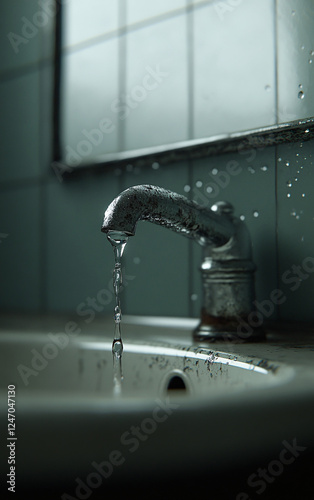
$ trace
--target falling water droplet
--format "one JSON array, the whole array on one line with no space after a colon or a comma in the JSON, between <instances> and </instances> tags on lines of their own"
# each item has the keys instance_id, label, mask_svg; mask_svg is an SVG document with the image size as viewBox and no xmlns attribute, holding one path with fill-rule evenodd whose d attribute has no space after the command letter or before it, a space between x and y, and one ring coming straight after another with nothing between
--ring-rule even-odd
<instances>
[{"instance_id":1,"label":"falling water droplet","mask_svg":"<svg viewBox=\"0 0 314 500\"><path fill-rule=\"evenodd\" d=\"M140 264L141 260L139 257L134 257L133 259L133 263L137 265Z\"/></svg>"},{"instance_id":2,"label":"falling water droplet","mask_svg":"<svg viewBox=\"0 0 314 500\"><path fill-rule=\"evenodd\" d=\"M309 61L309 64L312 64L313 60L311 59L309 59L308 63Z\"/></svg>"},{"instance_id":3,"label":"falling water droplet","mask_svg":"<svg viewBox=\"0 0 314 500\"><path fill-rule=\"evenodd\" d=\"M289 181L285 184L287 184L287 187L292 187L292 185L291 181Z\"/></svg>"},{"instance_id":4,"label":"falling water droplet","mask_svg":"<svg viewBox=\"0 0 314 500\"><path fill-rule=\"evenodd\" d=\"M301 50L304 50L305 48L305 46L303 44L301 47Z\"/></svg>"},{"instance_id":5,"label":"falling water droplet","mask_svg":"<svg viewBox=\"0 0 314 500\"><path fill-rule=\"evenodd\" d=\"M290 166L290 163L288 162L285 163L286 166Z\"/></svg>"},{"instance_id":6,"label":"falling water droplet","mask_svg":"<svg viewBox=\"0 0 314 500\"><path fill-rule=\"evenodd\" d=\"M208 193L212 193L213 192L213 188L210 186L209 185L206 189L207 194Z\"/></svg>"},{"instance_id":7,"label":"falling water droplet","mask_svg":"<svg viewBox=\"0 0 314 500\"><path fill-rule=\"evenodd\" d=\"M300 99L304 99L305 96L303 91L301 90L298 94L298 98Z\"/></svg>"},{"instance_id":8,"label":"falling water droplet","mask_svg":"<svg viewBox=\"0 0 314 500\"><path fill-rule=\"evenodd\" d=\"M245 216L244 215L240 215L240 220L244 221L245 220Z\"/></svg>"},{"instance_id":9,"label":"falling water droplet","mask_svg":"<svg viewBox=\"0 0 314 500\"><path fill-rule=\"evenodd\" d=\"M153 162L152 165L152 169L157 170L158 170L160 166L158 162Z\"/></svg>"},{"instance_id":10,"label":"falling water droplet","mask_svg":"<svg viewBox=\"0 0 314 500\"><path fill-rule=\"evenodd\" d=\"M281 162L282 160L282 158L280 156L278 159L278 162Z\"/></svg>"},{"instance_id":11,"label":"falling water droplet","mask_svg":"<svg viewBox=\"0 0 314 500\"><path fill-rule=\"evenodd\" d=\"M310 53L311 56L314 56L314 50L311 50Z\"/></svg>"},{"instance_id":12,"label":"falling water droplet","mask_svg":"<svg viewBox=\"0 0 314 500\"><path fill-rule=\"evenodd\" d=\"M298 180L297 176L296 178L295 176L294 181L297 182Z\"/></svg>"},{"instance_id":13,"label":"falling water droplet","mask_svg":"<svg viewBox=\"0 0 314 500\"><path fill-rule=\"evenodd\" d=\"M299 153L296 153L297 158L299 155Z\"/></svg>"},{"instance_id":14,"label":"falling water droplet","mask_svg":"<svg viewBox=\"0 0 314 500\"><path fill-rule=\"evenodd\" d=\"M302 193L302 197L305 198L306 194L305 196L305 193Z\"/></svg>"},{"instance_id":15,"label":"falling water droplet","mask_svg":"<svg viewBox=\"0 0 314 500\"><path fill-rule=\"evenodd\" d=\"M218 171L218 169L217 168L213 168L212 171L212 173L213 175L217 175Z\"/></svg>"},{"instance_id":16,"label":"falling water droplet","mask_svg":"<svg viewBox=\"0 0 314 500\"><path fill-rule=\"evenodd\" d=\"M253 214L253 215L255 218L259 217L259 212L258 211L254 211Z\"/></svg>"},{"instance_id":17,"label":"falling water droplet","mask_svg":"<svg viewBox=\"0 0 314 500\"><path fill-rule=\"evenodd\" d=\"M304 242L304 236L301 237L301 242Z\"/></svg>"},{"instance_id":18,"label":"falling water droplet","mask_svg":"<svg viewBox=\"0 0 314 500\"><path fill-rule=\"evenodd\" d=\"M303 132L308 133L311 131L308 129L307 129Z\"/></svg>"},{"instance_id":19,"label":"falling water droplet","mask_svg":"<svg viewBox=\"0 0 314 500\"><path fill-rule=\"evenodd\" d=\"M198 299L198 295L194 293L193 293L190 298L191 298L191 301L196 301Z\"/></svg>"},{"instance_id":20,"label":"falling water droplet","mask_svg":"<svg viewBox=\"0 0 314 500\"><path fill-rule=\"evenodd\" d=\"M289 199L291 197L291 193L288 193L287 196Z\"/></svg>"},{"instance_id":21,"label":"falling water droplet","mask_svg":"<svg viewBox=\"0 0 314 500\"><path fill-rule=\"evenodd\" d=\"M250 166L249 165L248 170L251 174L255 174L255 169Z\"/></svg>"},{"instance_id":22,"label":"falling water droplet","mask_svg":"<svg viewBox=\"0 0 314 500\"><path fill-rule=\"evenodd\" d=\"M132 172L133 170L133 165L132 164L128 164L126 165L126 169L128 172Z\"/></svg>"},{"instance_id":23,"label":"falling water droplet","mask_svg":"<svg viewBox=\"0 0 314 500\"><path fill-rule=\"evenodd\" d=\"M189 191L190 193L191 187L190 185L189 185L185 185L184 188L184 192L188 193Z\"/></svg>"},{"instance_id":24,"label":"falling water droplet","mask_svg":"<svg viewBox=\"0 0 314 500\"><path fill-rule=\"evenodd\" d=\"M261 167L262 172L263 171L267 171L268 170L268 166L265 165Z\"/></svg>"}]
</instances>

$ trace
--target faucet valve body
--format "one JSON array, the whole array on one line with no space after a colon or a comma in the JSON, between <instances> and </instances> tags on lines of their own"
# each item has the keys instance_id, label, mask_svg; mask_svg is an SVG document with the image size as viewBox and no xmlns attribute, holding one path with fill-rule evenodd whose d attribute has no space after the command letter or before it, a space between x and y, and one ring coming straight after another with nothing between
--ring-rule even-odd
<instances>
[{"instance_id":1,"label":"faucet valve body","mask_svg":"<svg viewBox=\"0 0 314 500\"><path fill-rule=\"evenodd\" d=\"M235 232L230 239L224 246L218 247L209 246L204 249L204 255L201 267L201 272L203 287L203 303L200 323L194 332L194 340L225 340L250 341L259 340L265 335L261 327L256 328L256 321L253 328L247 323L254 312L255 289L254 282L254 275L256 267L252 260L250 237L247 229L244 223L233 216L233 208L229 203L220 202L211 207L219 214L227 216L235 228ZM249 325L245 330L243 325Z\"/></svg>"}]
</instances>

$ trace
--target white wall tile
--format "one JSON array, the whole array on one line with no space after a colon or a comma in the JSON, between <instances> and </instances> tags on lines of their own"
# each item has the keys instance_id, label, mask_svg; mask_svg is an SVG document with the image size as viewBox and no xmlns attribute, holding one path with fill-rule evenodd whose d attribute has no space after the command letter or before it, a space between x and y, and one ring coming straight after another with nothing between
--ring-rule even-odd
<instances>
[{"instance_id":1,"label":"white wall tile","mask_svg":"<svg viewBox=\"0 0 314 500\"><path fill-rule=\"evenodd\" d=\"M188 132L187 44L186 25L185 15L152 25L132 32L128 35L127 55L126 93L131 96L131 103L124 114L125 118L125 150L170 143L186 139Z\"/></svg>"},{"instance_id":2,"label":"white wall tile","mask_svg":"<svg viewBox=\"0 0 314 500\"><path fill-rule=\"evenodd\" d=\"M194 111L195 137L205 137L218 134L245 130L275 124L275 49L273 0L244 0L233 8L226 2L214 2L203 8L196 9L194 15L194 67L195 107Z\"/></svg>"},{"instance_id":3,"label":"white wall tile","mask_svg":"<svg viewBox=\"0 0 314 500\"><path fill-rule=\"evenodd\" d=\"M132 24L141 21L153 18L160 15L167 14L171 13L179 9L184 9L186 5L186 0L159 0L158 2L154 2L145 0L126 0L127 18L127 24Z\"/></svg>"},{"instance_id":4,"label":"white wall tile","mask_svg":"<svg viewBox=\"0 0 314 500\"><path fill-rule=\"evenodd\" d=\"M76 1L65 2L63 9L63 24L66 28L63 35L63 45L67 47L75 45L105 34L118 29L118 15L119 1L105 0L74 0Z\"/></svg>"},{"instance_id":5,"label":"white wall tile","mask_svg":"<svg viewBox=\"0 0 314 500\"><path fill-rule=\"evenodd\" d=\"M279 98L278 107L279 122L285 122L314 116L314 102L313 98L314 88L314 5L312 0L278 0L277 4L278 42L278 94Z\"/></svg>"},{"instance_id":6,"label":"white wall tile","mask_svg":"<svg viewBox=\"0 0 314 500\"><path fill-rule=\"evenodd\" d=\"M64 69L64 80L61 109L62 117L62 144L65 158L69 164L78 165L88 161L92 161L100 154L116 152L118 148L118 115L112 109L112 105L119 96L118 75L118 39L114 38L109 40L78 51L69 53L65 56L63 65Z\"/></svg>"},{"instance_id":7,"label":"white wall tile","mask_svg":"<svg viewBox=\"0 0 314 500\"><path fill-rule=\"evenodd\" d=\"M40 107L39 102L39 71L35 70L22 76L4 82L0 84L0 92L2 99L0 120L2 137L1 138L2 146L0 150L0 159L1 163L0 176L0 181L14 180L33 177L40 173L39 154L40 130L39 111Z\"/></svg>"}]
</instances>

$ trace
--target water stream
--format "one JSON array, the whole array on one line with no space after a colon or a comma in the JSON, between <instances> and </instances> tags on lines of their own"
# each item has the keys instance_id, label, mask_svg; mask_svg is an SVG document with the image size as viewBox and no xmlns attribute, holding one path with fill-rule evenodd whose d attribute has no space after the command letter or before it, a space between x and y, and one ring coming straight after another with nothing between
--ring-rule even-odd
<instances>
[{"instance_id":1,"label":"water stream","mask_svg":"<svg viewBox=\"0 0 314 500\"><path fill-rule=\"evenodd\" d=\"M113 359L113 391L116 396L121 395L123 377L122 366L122 361L123 345L121 333L121 318L122 318L120 302L120 290L122 283L122 277L121 260L128 238L125 233L117 231L109 231L107 237L113 247L115 260L115 264L113 272L113 285L115 296L114 319L115 324L114 327L114 335L112 347Z\"/></svg>"}]
</instances>

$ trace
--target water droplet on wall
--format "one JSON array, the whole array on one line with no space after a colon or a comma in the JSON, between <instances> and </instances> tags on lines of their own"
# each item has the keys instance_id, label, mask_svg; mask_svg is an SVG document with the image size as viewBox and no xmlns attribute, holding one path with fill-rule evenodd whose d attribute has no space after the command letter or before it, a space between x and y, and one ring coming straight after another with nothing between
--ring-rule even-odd
<instances>
[{"instance_id":1,"label":"water droplet on wall","mask_svg":"<svg viewBox=\"0 0 314 500\"><path fill-rule=\"evenodd\" d=\"M199 181L196 182L196 187L200 188L201 186L202 188L203 182L199 180Z\"/></svg>"},{"instance_id":2,"label":"water droplet on wall","mask_svg":"<svg viewBox=\"0 0 314 500\"><path fill-rule=\"evenodd\" d=\"M196 301L198 299L198 295L194 293L194 294L191 295L191 301Z\"/></svg>"},{"instance_id":3,"label":"water droplet on wall","mask_svg":"<svg viewBox=\"0 0 314 500\"><path fill-rule=\"evenodd\" d=\"M298 98L300 99L304 99L305 96L303 91L300 91L298 94Z\"/></svg>"},{"instance_id":4,"label":"water droplet on wall","mask_svg":"<svg viewBox=\"0 0 314 500\"><path fill-rule=\"evenodd\" d=\"M213 168L212 171L212 173L213 175L217 175L218 171L218 169L217 168Z\"/></svg>"},{"instance_id":5,"label":"water droplet on wall","mask_svg":"<svg viewBox=\"0 0 314 500\"><path fill-rule=\"evenodd\" d=\"M271 86L270 85L266 85L265 88L266 91L269 92L271 91Z\"/></svg>"},{"instance_id":6,"label":"water droplet on wall","mask_svg":"<svg viewBox=\"0 0 314 500\"><path fill-rule=\"evenodd\" d=\"M159 169L160 166L158 162L153 162L152 165L152 169L156 170Z\"/></svg>"}]
</instances>

